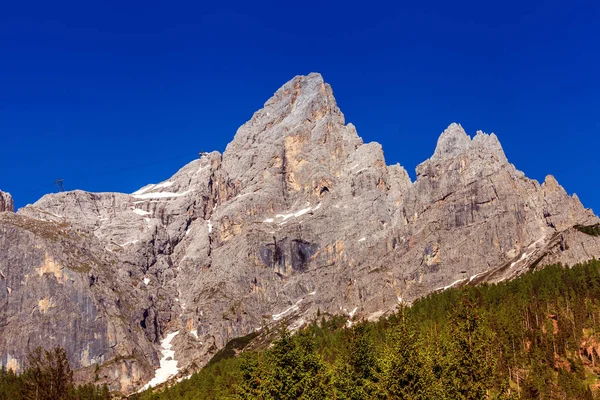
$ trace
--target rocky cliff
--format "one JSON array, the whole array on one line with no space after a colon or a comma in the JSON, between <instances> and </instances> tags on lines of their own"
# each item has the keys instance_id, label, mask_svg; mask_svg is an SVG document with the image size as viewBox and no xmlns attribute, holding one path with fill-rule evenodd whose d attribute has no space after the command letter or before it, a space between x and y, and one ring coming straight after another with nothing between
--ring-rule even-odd
<instances>
[{"instance_id":1,"label":"rocky cliff","mask_svg":"<svg viewBox=\"0 0 600 400\"><path fill-rule=\"evenodd\" d=\"M165 182L148 185L131 194L70 192L49 195L13 214L0 214L0 363L16 369L21 368L26 351L37 345L60 345L66 348L82 379L89 378L97 363L100 377L114 388L129 393L148 383L155 384L173 374L184 375L203 364L232 338L243 336L284 320L294 329L311 320L318 312L374 319L394 310L401 301L409 302L422 295L451 286L509 279L532 267L557 262L570 264L600 256L600 240L572 227L598 223L598 219L550 176L541 184L527 178L508 162L496 135L479 132L471 139L459 124L451 124L440 137L432 157L418 166L415 183L400 165L387 166L380 144L363 142L352 124L346 123L330 88L318 73L292 78L239 130L223 154L212 152L192 161Z\"/></svg>"},{"instance_id":2,"label":"rocky cliff","mask_svg":"<svg viewBox=\"0 0 600 400\"><path fill-rule=\"evenodd\" d=\"M14 212L14 207L12 198L10 194L5 192L0 191L0 212L6 211L10 212Z\"/></svg>"}]
</instances>

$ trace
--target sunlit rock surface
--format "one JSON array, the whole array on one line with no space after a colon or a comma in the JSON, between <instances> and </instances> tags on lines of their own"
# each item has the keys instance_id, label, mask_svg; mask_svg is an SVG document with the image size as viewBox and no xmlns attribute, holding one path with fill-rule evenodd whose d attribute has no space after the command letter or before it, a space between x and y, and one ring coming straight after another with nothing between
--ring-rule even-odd
<instances>
[{"instance_id":1,"label":"sunlit rock surface","mask_svg":"<svg viewBox=\"0 0 600 400\"><path fill-rule=\"evenodd\" d=\"M229 340L286 320L294 330L321 312L373 320L422 295L453 286L512 278L534 265L558 262L569 264L600 256L600 240L573 229L574 224L595 224L599 220L550 176L541 184L527 178L507 160L496 135L479 132L472 138L455 122L442 132L432 157L419 165L414 183L401 165L387 166L380 144L363 142L353 125L346 122L329 87L318 73L292 78L239 130L223 154L213 151L191 162L166 181L145 186L132 194L71 192L48 195L14 214L0 213L0 363L10 368L21 368L27 350L36 345L65 347L81 379L90 379L96 364L100 365L99 380L128 393L202 365Z\"/></svg>"}]
</instances>

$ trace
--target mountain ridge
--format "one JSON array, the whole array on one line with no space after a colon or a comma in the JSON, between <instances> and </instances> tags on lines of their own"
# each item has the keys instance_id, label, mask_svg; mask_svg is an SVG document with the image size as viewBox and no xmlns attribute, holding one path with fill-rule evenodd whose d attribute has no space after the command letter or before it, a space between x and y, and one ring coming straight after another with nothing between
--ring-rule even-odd
<instances>
[{"instance_id":1,"label":"mountain ridge","mask_svg":"<svg viewBox=\"0 0 600 400\"><path fill-rule=\"evenodd\" d=\"M560 262L571 265L600 255L600 240L572 228L576 225L592 225L599 221L592 211L584 208L576 196L569 196L551 175L541 184L528 178L509 163L496 135L479 132L472 138L455 122L440 135L432 157L417 166L414 183L400 164L388 166L379 143L364 143L339 109L331 88L318 73L295 77L279 89L237 132L223 154L212 151L189 163L164 182L144 186L132 194L76 191L47 195L34 204L0 216L0 332L9 339L0 340L0 363L21 369L26 349L31 345L65 344L72 363L80 370L80 380L89 379L90 370L99 364L101 380L126 393L135 391L154 377L167 336L180 373L198 368L230 340L264 328L285 318L295 328L323 312L376 318L427 293L456 285L508 279L534 267ZM71 298L87 305L76 317ZM41 333L25 337L15 332L37 330ZM64 330L61 325L72 326L77 321L74 332Z\"/></svg>"}]
</instances>

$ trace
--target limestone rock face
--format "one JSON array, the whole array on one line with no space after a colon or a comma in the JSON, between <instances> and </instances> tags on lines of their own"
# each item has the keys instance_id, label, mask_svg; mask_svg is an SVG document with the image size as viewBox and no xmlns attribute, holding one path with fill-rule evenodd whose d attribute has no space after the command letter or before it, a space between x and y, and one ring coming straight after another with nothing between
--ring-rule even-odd
<instances>
[{"instance_id":1,"label":"limestone rock face","mask_svg":"<svg viewBox=\"0 0 600 400\"><path fill-rule=\"evenodd\" d=\"M159 364L162 339L170 338L181 375L202 365L228 341L284 320L294 329L316 317L317 312L373 319L395 310L399 302L409 302L425 294L451 286L509 279L536 265L558 262L569 264L600 256L600 240L573 229L573 225L598 223L598 218L549 176L542 185L527 178L507 160L496 135L479 132L472 138L457 124L451 124L441 135L431 158L419 165L414 183L401 165L387 166L380 144L363 142L352 124L346 123L329 87L319 74L299 76L284 85L239 129L223 154L212 152L194 160L165 182L148 185L131 194L71 192L48 195L15 214L0 215L0 362L9 367L20 365L31 344L63 344L84 380L90 365L101 364L102 378L124 393L134 391L150 380Z\"/></svg>"},{"instance_id":2,"label":"limestone rock face","mask_svg":"<svg viewBox=\"0 0 600 400\"><path fill-rule=\"evenodd\" d=\"M14 212L14 207L13 200L10 194L5 192L0 191L0 212L6 211L10 212Z\"/></svg>"},{"instance_id":3,"label":"limestone rock face","mask_svg":"<svg viewBox=\"0 0 600 400\"><path fill-rule=\"evenodd\" d=\"M92 375L96 364L104 366L99 372L102 382L110 382L115 389L127 389L144 382L153 375L154 350L141 329L132 329L127 320L138 318L136 311L139 291L118 261L96 238L73 230L68 225L34 219L11 213L2 213L0 217L0 334L0 362L8 368L21 372L27 352L38 346L47 348L58 346L65 348L74 367L78 369L79 375Z\"/></svg>"}]
</instances>

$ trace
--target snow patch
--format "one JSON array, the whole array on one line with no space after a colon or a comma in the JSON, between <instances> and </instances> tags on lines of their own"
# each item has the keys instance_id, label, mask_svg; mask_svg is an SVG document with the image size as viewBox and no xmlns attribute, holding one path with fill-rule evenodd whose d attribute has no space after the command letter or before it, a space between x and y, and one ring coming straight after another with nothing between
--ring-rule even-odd
<instances>
[{"instance_id":1,"label":"snow patch","mask_svg":"<svg viewBox=\"0 0 600 400\"><path fill-rule=\"evenodd\" d=\"M150 212L135 208L132 211L138 215L142 216L146 215L150 215L151 214Z\"/></svg>"},{"instance_id":2,"label":"snow patch","mask_svg":"<svg viewBox=\"0 0 600 400\"><path fill-rule=\"evenodd\" d=\"M347 327L349 328L351 327L353 323L352 320L355 314L358 309L358 307L356 307L348 314L350 318L347 321Z\"/></svg>"},{"instance_id":3,"label":"snow patch","mask_svg":"<svg viewBox=\"0 0 600 400\"><path fill-rule=\"evenodd\" d=\"M207 222L208 229L208 233L211 234L212 232L213 225L212 224L210 218Z\"/></svg>"},{"instance_id":4,"label":"snow patch","mask_svg":"<svg viewBox=\"0 0 600 400\"><path fill-rule=\"evenodd\" d=\"M435 291L443 291L448 289L451 288L457 284L466 280L467 279L460 279L455 281L449 285L435 289Z\"/></svg>"},{"instance_id":5,"label":"snow patch","mask_svg":"<svg viewBox=\"0 0 600 400\"><path fill-rule=\"evenodd\" d=\"M150 281L150 279L146 277L143 279L143 283L146 285L148 285Z\"/></svg>"},{"instance_id":6,"label":"snow patch","mask_svg":"<svg viewBox=\"0 0 600 400\"><path fill-rule=\"evenodd\" d=\"M149 184L132 193L133 197L140 195L141 195L149 191L162 188L165 188L173 185L173 182L169 181L167 181L157 184Z\"/></svg>"},{"instance_id":7,"label":"snow patch","mask_svg":"<svg viewBox=\"0 0 600 400\"><path fill-rule=\"evenodd\" d=\"M366 241L366 238L364 237L360 239L359 238L358 242L362 242Z\"/></svg>"},{"instance_id":8,"label":"snow patch","mask_svg":"<svg viewBox=\"0 0 600 400\"><path fill-rule=\"evenodd\" d=\"M525 260L535 253L535 251L541 247L546 237L541 237L541 238L532 243L528 246L527 251L524 252L517 261L511 263L510 268L511 268Z\"/></svg>"},{"instance_id":9,"label":"snow patch","mask_svg":"<svg viewBox=\"0 0 600 400\"><path fill-rule=\"evenodd\" d=\"M519 263L526 259L529 255L527 252L524 252L521 256L517 261L511 263L510 268L512 268Z\"/></svg>"},{"instance_id":10,"label":"snow patch","mask_svg":"<svg viewBox=\"0 0 600 400\"><path fill-rule=\"evenodd\" d=\"M155 377L142 388L139 392L142 392L151 387L154 387L163 383L178 373L179 369L177 366L177 360L174 359L175 353L172 349L171 342L176 335L180 333L177 331L167 335L160 344L162 348L161 352L163 356L160 361L160 367L155 372Z\"/></svg>"},{"instance_id":11,"label":"snow patch","mask_svg":"<svg viewBox=\"0 0 600 400\"><path fill-rule=\"evenodd\" d=\"M296 218L306 214L312 211L316 211L317 210L321 207L321 203L319 203L314 207L308 207L289 214L276 214L275 219L280 219L279 224L284 224L288 219L292 218ZM263 221L265 223L273 223L275 218L268 218Z\"/></svg>"},{"instance_id":12,"label":"snow patch","mask_svg":"<svg viewBox=\"0 0 600 400\"><path fill-rule=\"evenodd\" d=\"M149 184L132 193L132 195L140 195L150 190L156 186L153 184Z\"/></svg>"},{"instance_id":13,"label":"snow patch","mask_svg":"<svg viewBox=\"0 0 600 400\"><path fill-rule=\"evenodd\" d=\"M182 193L165 192L151 193L135 194L131 195L135 198L142 199L155 199L168 198L181 197L186 195L190 192L189 190Z\"/></svg>"},{"instance_id":14,"label":"snow patch","mask_svg":"<svg viewBox=\"0 0 600 400\"><path fill-rule=\"evenodd\" d=\"M277 321L281 319L287 315L298 310L299 310L298 303L299 305L302 300L303 299L300 299L293 305L287 309L282 312L281 313L272 315L272 320Z\"/></svg>"},{"instance_id":15,"label":"snow patch","mask_svg":"<svg viewBox=\"0 0 600 400\"><path fill-rule=\"evenodd\" d=\"M199 338L198 334L197 329L190 331L190 334L196 338L197 339Z\"/></svg>"},{"instance_id":16,"label":"snow patch","mask_svg":"<svg viewBox=\"0 0 600 400\"><path fill-rule=\"evenodd\" d=\"M308 295L313 296L316 294L316 291L315 291L308 293Z\"/></svg>"},{"instance_id":17,"label":"snow patch","mask_svg":"<svg viewBox=\"0 0 600 400\"><path fill-rule=\"evenodd\" d=\"M173 185L173 182L171 181L166 181L155 185L153 189L152 190L169 187Z\"/></svg>"}]
</instances>

